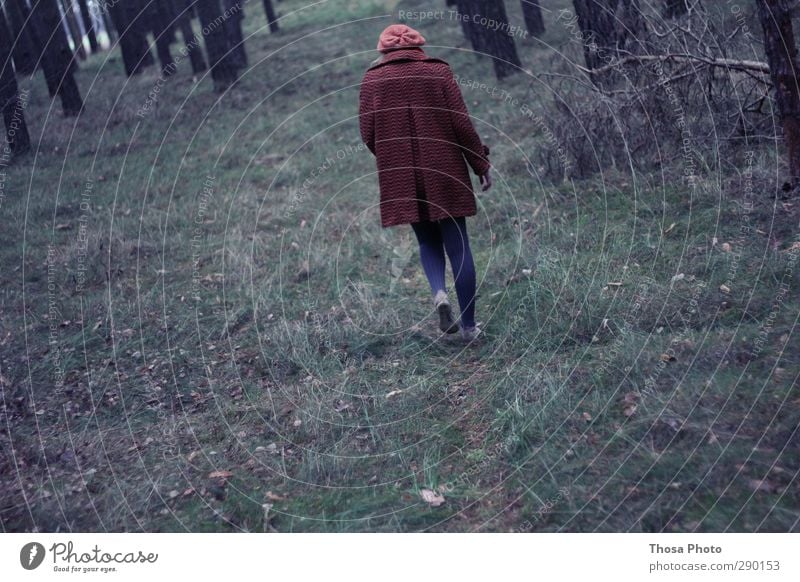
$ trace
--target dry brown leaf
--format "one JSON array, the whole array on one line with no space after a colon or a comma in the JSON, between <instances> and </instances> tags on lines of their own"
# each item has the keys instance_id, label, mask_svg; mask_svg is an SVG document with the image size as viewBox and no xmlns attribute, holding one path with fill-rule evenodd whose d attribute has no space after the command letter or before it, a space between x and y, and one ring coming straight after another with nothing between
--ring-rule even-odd
<instances>
[{"instance_id":1,"label":"dry brown leaf","mask_svg":"<svg viewBox=\"0 0 800 582\"><path fill-rule=\"evenodd\" d=\"M776 491L777 487L775 484L765 479L748 479L748 484L754 491L761 492L771 493Z\"/></svg>"},{"instance_id":2,"label":"dry brown leaf","mask_svg":"<svg viewBox=\"0 0 800 582\"><path fill-rule=\"evenodd\" d=\"M271 491L267 491L265 495L266 499L269 501L283 501L287 499L287 497L282 495L276 494Z\"/></svg>"},{"instance_id":3,"label":"dry brown leaf","mask_svg":"<svg viewBox=\"0 0 800 582\"><path fill-rule=\"evenodd\" d=\"M429 489L423 489L419 492L423 500L424 501L433 507L437 507L443 504L445 500L443 496Z\"/></svg>"},{"instance_id":4,"label":"dry brown leaf","mask_svg":"<svg viewBox=\"0 0 800 582\"><path fill-rule=\"evenodd\" d=\"M635 412L637 408L637 403L641 396L636 392L630 392L625 394L623 398L623 414L627 417L632 416Z\"/></svg>"},{"instance_id":5,"label":"dry brown leaf","mask_svg":"<svg viewBox=\"0 0 800 582\"><path fill-rule=\"evenodd\" d=\"M668 228L663 231L663 234L667 234L669 233L675 228L676 224L677 223L671 223L671 224Z\"/></svg>"},{"instance_id":6,"label":"dry brown leaf","mask_svg":"<svg viewBox=\"0 0 800 582\"><path fill-rule=\"evenodd\" d=\"M676 361L676 357L670 354L664 353L660 355L660 359L665 362L672 362Z\"/></svg>"},{"instance_id":7,"label":"dry brown leaf","mask_svg":"<svg viewBox=\"0 0 800 582\"><path fill-rule=\"evenodd\" d=\"M385 395L387 399L389 399L399 395L403 393L403 390L394 390Z\"/></svg>"},{"instance_id":8,"label":"dry brown leaf","mask_svg":"<svg viewBox=\"0 0 800 582\"><path fill-rule=\"evenodd\" d=\"M727 242L721 244L721 250L725 252L729 252L732 250L732 246Z\"/></svg>"},{"instance_id":9,"label":"dry brown leaf","mask_svg":"<svg viewBox=\"0 0 800 582\"><path fill-rule=\"evenodd\" d=\"M592 416L587 412L583 412L582 416L585 421L589 422L592 420Z\"/></svg>"},{"instance_id":10,"label":"dry brown leaf","mask_svg":"<svg viewBox=\"0 0 800 582\"><path fill-rule=\"evenodd\" d=\"M721 286L720 284L719 290L723 293L727 294L731 292L730 288L726 285L722 284Z\"/></svg>"},{"instance_id":11,"label":"dry brown leaf","mask_svg":"<svg viewBox=\"0 0 800 582\"><path fill-rule=\"evenodd\" d=\"M224 480L229 478L233 476L232 472L225 470L219 470L209 473L208 478L213 479L220 479Z\"/></svg>"}]
</instances>

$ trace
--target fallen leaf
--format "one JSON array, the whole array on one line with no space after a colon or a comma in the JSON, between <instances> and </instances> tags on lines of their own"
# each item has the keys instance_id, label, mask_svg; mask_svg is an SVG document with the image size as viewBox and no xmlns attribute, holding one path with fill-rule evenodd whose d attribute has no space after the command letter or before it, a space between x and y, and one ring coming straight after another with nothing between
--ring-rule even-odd
<instances>
[{"instance_id":1,"label":"fallen leaf","mask_svg":"<svg viewBox=\"0 0 800 582\"><path fill-rule=\"evenodd\" d=\"M727 294L731 292L730 288L726 285L722 284L721 286L720 284L719 290L723 293Z\"/></svg>"},{"instance_id":2,"label":"fallen leaf","mask_svg":"<svg viewBox=\"0 0 800 582\"><path fill-rule=\"evenodd\" d=\"M213 479L220 479L224 480L229 478L233 476L232 472L225 470L219 470L209 473L208 478Z\"/></svg>"},{"instance_id":3,"label":"fallen leaf","mask_svg":"<svg viewBox=\"0 0 800 582\"><path fill-rule=\"evenodd\" d=\"M684 279L685 278L685 274L683 273L679 273L681 274L677 274L671 278L672 282L676 282Z\"/></svg>"},{"instance_id":4,"label":"fallen leaf","mask_svg":"<svg viewBox=\"0 0 800 582\"><path fill-rule=\"evenodd\" d=\"M403 390L394 390L385 395L387 399L389 399L399 395L403 393Z\"/></svg>"},{"instance_id":5,"label":"fallen leaf","mask_svg":"<svg viewBox=\"0 0 800 582\"><path fill-rule=\"evenodd\" d=\"M424 501L433 507L437 507L443 504L445 500L443 496L429 489L423 489L419 492L423 500Z\"/></svg>"},{"instance_id":6,"label":"fallen leaf","mask_svg":"<svg viewBox=\"0 0 800 582\"><path fill-rule=\"evenodd\" d=\"M668 362L672 362L676 361L676 357L670 354L664 353L660 356L661 361Z\"/></svg>"},{"instance_id":7,"label":"fallen leaf","mask_svg":"<svg viewBox=\"0 0 800 582\"><path fill-rule=\"evenodd\" d=\"M592 420L592 416L587 412L583 412L582 416L585 421L589 422Z\"/></svg>"},{"instance_id":8,"label":"fallen leaf","mask_svg":"<svg viewBox=\"0 0 800 582\"><path fill-rule=\"evenodd\" d=\"M775 484L765 479L748 479L748 485L755 491L765 492L768 493L775 492L777 488Z\"/></svg>"},{"instance_id":9,"label":"fallen leaf","mask_svg":"<svg viewBox=\"0 0 800 582\"><path fill-rule=\"evenodd\" d=\"M55 226L56 231L57 230L67 230L71 228L71 225L68 223L60 223Z\"/></svg>"},{"instance_id":10,"label":"fallen leaf","mask_svg":"<svg viewBox=\"0 0 800 582\"><path fill-rule=\"evenodd\" d=\"M283 501L287 499L287 496L283 496L278 494L276 494L271 491L267 491L265 495L266 499L270 501Z\"/></svg>"},{"instance_id":11,"label":"fallen leaf","mask_svg":"<svg viewBox=\"0 0 800 582\"><path fill-rule=\"evenodd\" d=\"M635 412L637 408L637 403L641 396L636 392L628 392L623 398L623 414L627 417L632 416Z\"/></svg>"},{"instance_id":12,"label":"fallen leaf","mask_svg":"<svg viewBox=\"0 0 800 582\"><path fill-rule=\"evenodd\" d=\"M663 234L667 234L673 230L675 228L676 224L677 223L672 223L668 228L663 231Z\"/></svg>"},{"instance_id":13,"label":"fallen leaf","mask_svg":"<svg viewBox=\"0 0 800 582\"><path fill-rule=\"evenodd\" d=\"M613 286L618 287L623 285L623 282L608 282L607 285L609 286Z\"/></svg>"},{"instance_id":14,"label":"fallen leaf","mask_svg":"<svg viewBox=\"0 0 800 582\"><path fill-rule=\"evenodd\" d=\"M729 243L725 242L726 243L722 243L721 248L722 251L726 252L730 252L732 249L731 245Z\"/></svg>"}]
</instances>

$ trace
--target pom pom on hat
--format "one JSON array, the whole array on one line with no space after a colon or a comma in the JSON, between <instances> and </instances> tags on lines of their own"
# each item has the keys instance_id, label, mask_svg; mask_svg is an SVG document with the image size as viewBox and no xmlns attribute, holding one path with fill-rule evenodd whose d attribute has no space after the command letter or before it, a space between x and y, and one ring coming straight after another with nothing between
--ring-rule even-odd
<instances>
[{"instance_id":1,"label":"pom pom on hat","mask_svg":"<svg viewBox=\"0 0 800 582\"><path fill-rule=\"evenodd\" d=\"M399 24L389 26L381 33L377 47L378 51L383 53L391 50L403 48L419 47L425 44L425 39L419 32L405 25Z\"/></svg>"}]
</instances>

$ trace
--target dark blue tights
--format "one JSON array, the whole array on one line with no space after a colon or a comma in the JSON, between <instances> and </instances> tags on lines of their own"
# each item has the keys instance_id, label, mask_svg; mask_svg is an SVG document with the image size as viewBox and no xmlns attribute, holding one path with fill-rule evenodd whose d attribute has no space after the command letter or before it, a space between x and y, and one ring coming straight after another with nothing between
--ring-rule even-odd
<instances>
[{"instance_id":1,"label":"dark blue tights","mask_svg":"<svg viewBox=\"0 0 800 582\"><path fill-rule=\"evenodd\" d=\"M476 274L467 234L465 218L459 217L433 222L420 222L411 224L419 243L422 265L434 295L439 291L446 291L445 280L445 251L449 258L454 277L456 291L461 311L461 327L475 327L474 313L475 309Z\"/></svg>"}]
</instances>

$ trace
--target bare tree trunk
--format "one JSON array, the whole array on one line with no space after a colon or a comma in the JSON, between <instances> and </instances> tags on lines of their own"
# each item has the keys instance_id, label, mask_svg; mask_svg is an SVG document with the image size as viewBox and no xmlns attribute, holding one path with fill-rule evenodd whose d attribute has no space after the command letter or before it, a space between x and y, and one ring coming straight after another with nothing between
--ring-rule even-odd
<instances>
[{"instance_id":1,"label":"bare tree trunk","mask_svg":"<svg viewBox=\"0 0 800 582\"><path fill-rule=\"evenodd\" d=\"M113 4L109 1L108 6L110 11L110 15L117 32L121 49L126 75L129 76L141 73L144 68L154 62L147 40L144 18L140 13L137 1L125 0L125 2L119 1Z\"/></svg>"},{"instance_id":2,"label":"bare tree trunk","mask_svg":"<svg viewBox=\"0 0 800 582\"><path fill-rule=\"evenodd\" d=\"M195 5L200 22L204 29L205 42L208 61L214 83L215 91L222 92L235 83L238 77L238 71L235 60L231 55L228 40L220 6L219 0L196 0Z\"/></svg>"},{"instance_id":3,"label":"bare tree trunk","mask_svg":"<svg viewBox=\"0 0 800 582\"><path fill-rule=\"evenodd\" d=\"M237 68L241 69L246 68L248 63L244 45L244 39L242 31L241 23L244 18L244 11L243 0L223 0L222 6L227 16L224 24L231 54L231 57L235 60Z\"/></svg>"},{"instance_id":4,"label":"bare tree trunk","mask_svg":"<svg viewBox=\"0 0 800 582\"><path fill-rule=\"evenodd\" d=\"M275 11L271 0L263 0L263 3L267 20L271 33L277 33L279 29L276 12Z\"/></svg>"},{"instance_id":5,"label":"bare tree trunk","mask_svg":"<svg viewBox=\"0 0 800 582\"><path fill-rule=\"evenodd\" d=\"M528 33L534 36L541 36L545 31L545 27L540 5L538 0L521 0L521 5L524 19Z\"/></svg>"},{"instance_id":6,"label":"bare tree trunk","mask_svg":"<svg viewBox=\"0 0 800 582\"><path fill-rule=\"evenodd\" d=\"M207 69L206 66L199 40L194 33L191 22L192 12L187 0L175 0L174 7L174 13L176 14L177 24L181 31L185 46L184 53L190 57L193 74L197 75Z\"/></svg>"},{"instance_id":7,"label":"bare tree trunk","mask_svg":"<svg viewBox=\"0 0 800 582\"><path fill-rule=\"evenodd\" d=\"M473 18L469 19L474 23L470 34L480 37L479 43L492 57L495 76L500 80L518 71L522 66L517 53L517 47L514 41L514 37L509 34L508 16L506 14L506 6L504 0L472 0Z\"/></svg>"},{"instance_id":8,"label":"bare tree trunk","mask_svg":"<svg viewBox=\"0 0 800 582\"><path fill-rule=\"evenodd\" d=\"M479 9L477 0L454 0L457 7L458 18L461 24L465 38L470 41L473 50L480 54L484 54L489 52L486 42L486 38L479 29L479 25L472 20L473 15L477 14Z\"/></svg>"},{"instance_id":9,"label":"bare tree trunk","mask_svg":"<svg viewBox=\"0 0 800 582\"><path fill-rule=\"evenodd\" d=\"M787 0L756 0L759 17L764 33L764 47L770 69L770 74L775 92L775 100L782 122L784 138L788 152L788 161L792 187L800 184L800 90L798 86L798 76L797 51L792 22L792 3Z\"/></svg>"},{"instance_id":10,"label":"bare tree trunk","mask_svg":"<svg viewBox=\"0 0 800 582\"><path fill-rule=\"evenodd\" d=\"M8 28L4 13L0 9L0 103L6 131L6 140L12 156L17 156L30 149L30 139L24 115L24 103L20 98L16 79L11 59L11 43L13 38ZM6 161L4 155L0 154L0 165L4 165Z\"/></svg>"},{"instance_id":11,"label":"bare tree trunk","mask_svg":"<svg viewBox=\"0 0 800 582\"><path fill-rule=\"evenodd\" d=\"M648 44L646 23L640 11L638 0L573 0L577 21L583 37L584 56L587 69L595 69L609 64L617 58L644 52L643 48Z\"/></svg>"},{"instance_id":12,"label":"bare tree trunk","mask_svg":"<svg viewBox=\"0 0 800 582\"><path fill-rule=\"evenodd\" d=\"M42 50L33 25L29 18L30 10L24 0L7 0L5 6L8 13L8 18L10 26L10 37L13 41L12 53L17 74L26 75L33 74L37 68L37 64Z\"/></svg>"},{"instance_id":13,"label":"bare tree trunk","mask_svg":"<svg viewBox=\"0 0 800 582\"><path fill-rule=\"evenodd\" d=\"M171 75L175 72L176 66L171 55L170 46L171 42L174 38L172 4L167 0L160 1L151 3L147 9L147 27L153 34L156 46L156 51L160 65L162 75L166 77Z\"/></svg>"},{"instance_id":14,"label":"bare tree trunk","mask_svg":"<svg viewBox=\"0 0 800 582\"><path fill-rule=\"evenodd\" d=\"M65 22L76 53L81 60L85 60L87 55L83 43L83 36L80 26L77 21L72 0L62 0L61 4Z\"/></svg>"},{"instance_id":15,"label":"bare tree trunk","mask_svg":"<svg viewBox=\"0 0 800 582\"><path fill-rule=\"evenodd\" d=\"M79 114L83 106L83 101L73 75L77 69L77 65L67 39L61 20L61 14L58 7L57 0L39 0L32 6L31 18L34 23L38 39L49 39L44 45L41 62L48 88L51 97L58 95L61 99L63 112L67 116L73 116Z\"/></svg>"},{"instance_id":16,"label":"bare tree trunk","mask_svg":"<svg viewBox=\"0 0 800 582\"><path fill-rule=\"evenodd\" d=\"M688 13L688 9L687 0L665 0L663 11L664 18L675 18L683 16Z\"/></svg>"},{"instance_id":17,"label":"bare tree trunk","mask_svg":"<svg viewBox=\"0 0 800 582\"><path fill-rule=\"evenodd\" d=\"M90 51L92 53L98 52L99 48L94 23L90 12L88 6L87 0L78 0L79 7L81 16L89 43Z\"/></svg>"},{"instance_id":18,"label":"bare tree trunk","mask_svg":"<svg viewBox=\"0 0 800 582\"><path fill-rule=\"evenodd\" d=\"M102 6L100 10L100 15L102 19L104 28L108 37L109 43L112 46L117 37L115 28L108 8Z\"/></svg>"}]
</instances>

